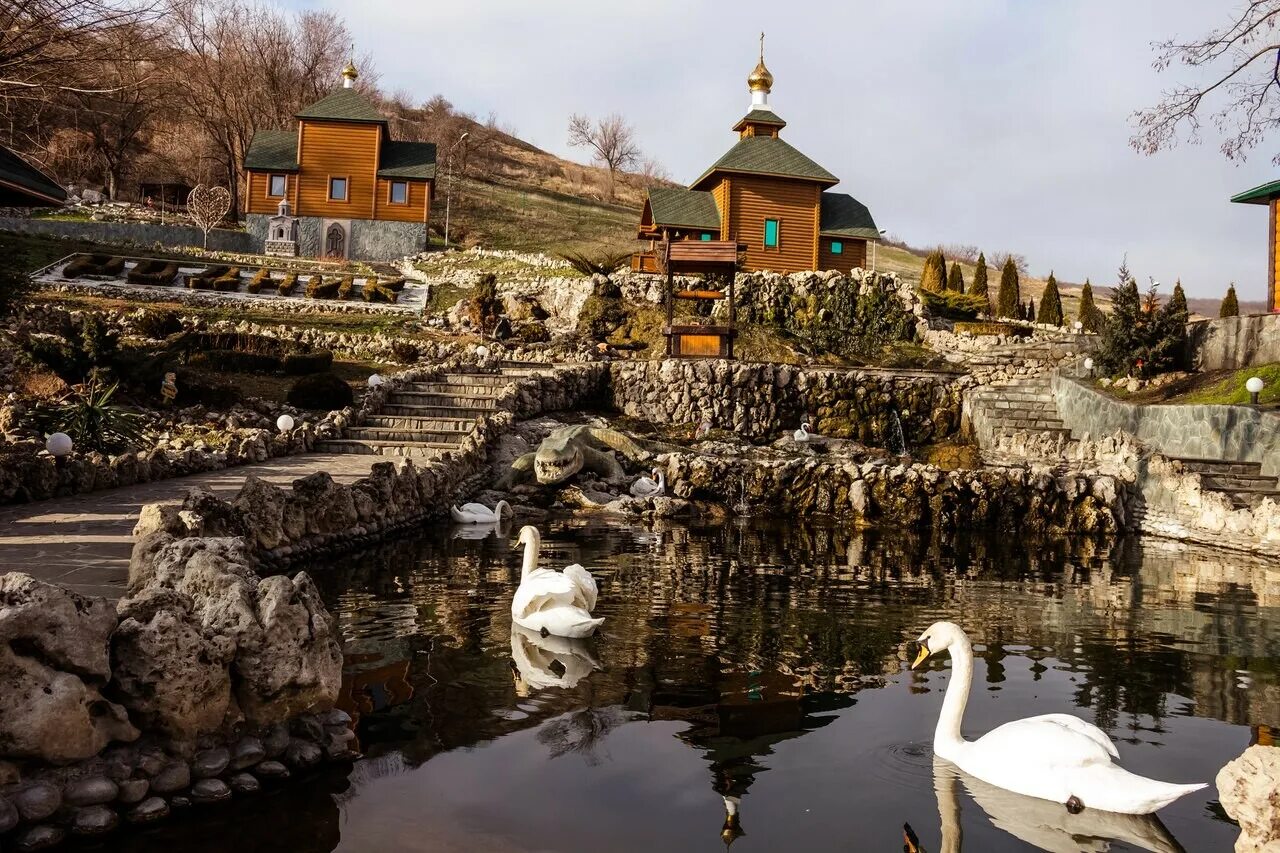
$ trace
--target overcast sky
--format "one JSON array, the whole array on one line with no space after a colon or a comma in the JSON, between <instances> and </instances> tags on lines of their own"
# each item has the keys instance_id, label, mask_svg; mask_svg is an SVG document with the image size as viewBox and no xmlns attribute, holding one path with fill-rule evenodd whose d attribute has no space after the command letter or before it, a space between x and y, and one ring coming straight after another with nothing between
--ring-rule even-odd
<instances>
[{"instance_id":1,"label":"overcast sky","mask_svg":"<svg viewBox=\"0 0 1280 853\"><path fill-rule=\"evenodd\" d=\"M842 179L838 188L868 204L880 228L915 245L959 243L1025 254L1033 273L1111 285L1123 254L1141 283L1151 274L1168 287L1180 276L1190 295L1219 296L1234 279L1243 300L1266 297L1266 207L1229 204L1229 195L1280 176L1270 161L1280 139L1239 166L1222 158L1211 129L1203 143L1145 158L1129 148L1129 116L1177 80L1178 69L1158 75L1151 69L1153 39L1198 36L1224 23L1237 4L1223 0L943 0L816 2L805 0L647 0L641 4L596 0L473 0L466 2L375 0L321 3L344 15L361 51L375 54L385 90L406 89L421 101L436 93L482 118L492 111L524 139L564 157L585 158L565 144L568 114L621 112L633 123L642 148L682 182L692 181L735 141L730 128L749 106L745 79L755 63L759 30L767 31L766 62L776 78L770 104L788 123L783 137Z\"/></svg>"}]
</instances>

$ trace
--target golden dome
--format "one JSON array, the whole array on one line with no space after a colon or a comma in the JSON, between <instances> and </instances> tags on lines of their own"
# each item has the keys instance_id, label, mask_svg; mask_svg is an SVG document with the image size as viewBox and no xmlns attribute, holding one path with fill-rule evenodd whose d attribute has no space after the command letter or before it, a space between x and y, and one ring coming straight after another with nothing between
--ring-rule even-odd
<instances>
[{"instance_id":1,"label":"golden dome","mask_svg":"<svg viewBox=\"0 0 1280 853\"><path fill-rule=\"evenodd\" d=\"M358 76L358 72L354 64L354 59L349 59L347 63L341 71L341 76L354 81Z\"/></svg>"},{"instance_id":2,"label":"golden dome","mask_svg":"<svg viewBox=\"0 0 1280 853\"><path fill-rule=\"evenodd\" d=\"M751 91L762 91L769 94L774 81L773 76L764 63L763 52L764 34L761 32L760 43L760 56L758 64L748 78L748 86Z\"/></svg>"}]
</instances>

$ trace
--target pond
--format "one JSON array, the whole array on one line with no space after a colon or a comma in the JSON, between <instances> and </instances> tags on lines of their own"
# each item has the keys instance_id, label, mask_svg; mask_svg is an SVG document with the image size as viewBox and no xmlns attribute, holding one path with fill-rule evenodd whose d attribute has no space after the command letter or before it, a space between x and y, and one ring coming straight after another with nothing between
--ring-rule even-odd
<instances>
[{"instance_id":1,"label":"pond","mask_svg":"<svg viewBox=\"0 0 1280 853\"><path fill-rule=\"evenodd\" d=\"M1237 555L1126 541L1100 551L1088 542L981 537L936 541L906 532L739 521L712 528L630 526L568 519L543 525L543 565L582 562L599 581L603 634L576 644L512 630L509 604L521 557L508 538L450 539L439 530L312 568L346 635L347 667L342 706L352 714L363 754L348 779L328 777L263 800L230 821L169 827L129 848L153 850L178 839L191 850L236 850L625 851L714 850L732 842L734 852L900 850L908 823L924 850L1230 850L1238 831L1221 813L1213 786L1182 798L1152 820L1109 821L1095 810L1071 817L1062 807L991 790L932 757L931 738L950 671L945 659L910 673L905 644L939 618L960 622L975 642L974 688L964 722L970 738L1012 719L1049 712L1072 712L1108 731L1129 770L1171 782L1205 781L1280 720L1280 568Z\"/></svg>"}]
</instances>

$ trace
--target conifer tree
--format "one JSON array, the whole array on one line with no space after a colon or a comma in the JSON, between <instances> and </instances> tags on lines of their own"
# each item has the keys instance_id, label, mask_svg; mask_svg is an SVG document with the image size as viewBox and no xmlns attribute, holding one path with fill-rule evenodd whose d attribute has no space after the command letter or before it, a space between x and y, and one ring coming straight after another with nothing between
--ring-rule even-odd
<instances>
[{"instance_id":1,"label":"conifer tree","mask_svg":"<svg viewBox=\"0 0 1280 853\"><path fill-rule=\"evenodd\" d=\"M953 262L948 273L948 290L963 294L965 288L962 271L959 262Z\"/></svg>"},{"instance_id":2,"label":"conifer tree","mask_svg":"<svg viewBox=\"0 0 1280 853\"><path fill-rule=\"evenodd\" d=\"M1112 298L1112 311L1105 319L1102 330L1102 339L1096 362L1104 373L1112 375L1129 375L1135 371L1136 359L1141 357L1150 317L1142 310L1141 298L1136 282L1130 274L1126 263L1122 262L1118 275L1118 283Z\"/></svg>"},{"instance_id":3,"label":"conifer tree","mask_svg":"<svg viewBox=\"0 0 1280 853\"><path fill-rule=\"evenodd\" d=\"M1029 298L1024 314L1024 319L1029 322L1034 322L1036 317L1036 307L1033 299Z\"/></svg>"},{"instance_id":4,"label":"conifer tree","mask_svg":"<svg viewBox=\"0 0 1280 853\"><path fill-rule=\"evenodd\" d=\"M1012 257L1008 257L1003 267L997 298L997 316L1016 319L1022 318L1018 273Z\"/></svg>"},{"instance_id":5,"label":"conifer tree","mask_svg":"<svg viewBox=\"0 0 1280 853\"><path fill-rule=\"evenodd\" d=\"M1094 301L1090 280L1086 280L1081 293L1077 319L1082 325L1082 331L1096 333L1102 329L1103 316Z\"/></svg>"},{"instance_id":6,"label":"conifer tree","mask_svg":"<svg viewBox=\"0 0 1280 853\"><path fill-rule=\"evenodd\" d=\"M1063 326L1063 315L1060 294L1054 274L1051 272L1046 285L1042 294L1042 299L1036 321L1042 324L1057 326Z\"/></svg>"},{"instance_id":7,"label":"conifer tree","mask_svg":"<svg viewBox=\"0 0 1280 853\"><path fill-rule=\"evenodd\" d=\"M980 253L972 280L969 284L968 291L968 295L980 296L989 302L988 279L988 271L984 254Z\"/></svg>"},{"instance_id":8,"label":"conifer tree","mask_svg":"<svg viewBox=\"0 0 1280 853\"><path fill-rule=\"evenodd\" d=\"M1219 316L1222 318L1239 316L1239 305L1233 282L1228 287L1226 295L1221 303Z\"/></svg>"},{"instance_id":9,"label":"conifer tree","mask_svg":"<svg viewBox=\"0 0 1280 853\"><path fill-rule=\"evenodd\" d=\"M1159 310L1154 319L1148 357L1146 361L1150 366L1150 372L1156 373L1172 370L1183 369L1187 360L1187 345L1186 328L1189 317L1189 311L1184 293L1179 280L1170 298Z\"/></svg>"},{"instance_id":10,"label":"conifer tree","mask_svg":"<svg viewBox=\"0 0 1280 853\"><path fill-rule=\"evenodd\" d=\"M940 293L946 289L945 262L940 250L935 250L926 257L921 276L921 289L929 292Z\"/></svg>"}]
</instances>

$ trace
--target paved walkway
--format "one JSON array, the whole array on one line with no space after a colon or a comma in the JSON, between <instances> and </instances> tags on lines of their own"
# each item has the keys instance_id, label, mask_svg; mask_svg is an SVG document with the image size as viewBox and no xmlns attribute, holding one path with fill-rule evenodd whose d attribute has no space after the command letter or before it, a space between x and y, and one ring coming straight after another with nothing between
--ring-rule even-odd
<instances>
[{"instance_id":1,"label":"paved walkway","mask_svg":"<svg viewBox=\"0 0 1280 853\"><path fill-rule=\"evenodd\" d=\"M0 574L19 570L42 580L56 582L84 594L118 598L124 589L133 542L132 531L142 504L182 499L188 489L199 486L220 493L236 493L250 474L279 485L287 485L294 480L318 471L327 471L336 481L349 483L367 474L373 462L388 461L384 456L350 454L311 454L274 459L261 465L246 466L33 503L0 508Z\"/></svg>"}]
</instances>

